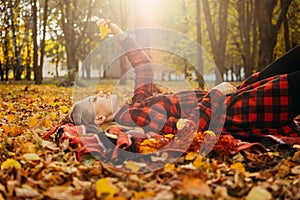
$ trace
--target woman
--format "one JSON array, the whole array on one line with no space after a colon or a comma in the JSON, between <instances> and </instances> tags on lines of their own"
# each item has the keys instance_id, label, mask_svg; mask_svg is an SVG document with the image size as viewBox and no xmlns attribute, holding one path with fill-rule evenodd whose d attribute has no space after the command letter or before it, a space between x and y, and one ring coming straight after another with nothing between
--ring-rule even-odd
<instances>
[{"instance_id":1,"label":"woman","mask_svg":"<svg viewBox=\"0 0 300 200\"><path fill-rule=\"evenodd\" d=\"M281 140L291 142L291 138L299 138L300 135L299 130L293 119L300 114L300 47L295 48L260 72L254 74L247 79L237 88L228 83L223 83L215 87L209 91L185 91L177 94L165 95L152 95L152 76L151 61L142 49L138 49L137 45L115 24L105 21L105 25L111 29L111 33L117 37L129 60L136 74L134 95L131 102L120 108L118 106L118 99L116 95L107 95L102 92L90 97L86 98L79 102L75 103L70 114L67 121L77 125L83 124L88 125L93 124L100 125L114 120L121 125L142 128L146 132L151 132L167 134L177 134L179 130L183 133L192 127L200 131L211 130L225 134L230 134L237 138L247 140L254 141L261 137L270 136L275 137Z\"/></svg>"}]
</instances>

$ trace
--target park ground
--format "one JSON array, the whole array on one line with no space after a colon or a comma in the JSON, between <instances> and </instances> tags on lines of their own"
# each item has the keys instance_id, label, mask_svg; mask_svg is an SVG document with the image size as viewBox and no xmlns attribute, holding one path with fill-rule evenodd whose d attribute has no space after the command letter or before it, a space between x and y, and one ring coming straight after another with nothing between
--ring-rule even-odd
<instances>
[{"instance_id":1,"label":"park ground","mask_svg":"<svg viewBox=\"0 0 300 200\"><path fill-rule=\"evenodd\" d=\"M59 87L53 84L44 84L39 86L24 83L20 84L0 84L0 111L0 199L119 199L217 199L300 199L300 147L296 145L292 146L279 146L275 151L263 152L258 149L247 150L231 155L220 156L210 155L203 157L194 151L183 155L173 163L167 164L163 167L146 173L135 173L145 166L138 162L126 162L123 167L127 168L127 172L117 170L90 157L85 158L82 162L77 161L74 152L58 148L55 143L41 139L43 134L57 126L62 116L69 112L74 96L74 88ZM114 87L109 84L104 84L98 88L111 93ZM152 158L151 162L160 162L165 158L165 154L161 157ZM88 88L82 90L88 92Z\"/></svg>"}]
</instances>

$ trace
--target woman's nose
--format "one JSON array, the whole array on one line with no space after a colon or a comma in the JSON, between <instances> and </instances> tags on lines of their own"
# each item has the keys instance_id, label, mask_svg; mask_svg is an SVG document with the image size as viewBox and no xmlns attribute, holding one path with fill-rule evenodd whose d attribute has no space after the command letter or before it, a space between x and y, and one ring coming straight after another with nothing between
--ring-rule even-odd
<instances>
[{"instance_id":1,"label":"woman's nose","mask_svg":"<svg viewBox=\"0 0 300 200\"><path fill-rule=\"evenodd\" d=\"M102 97L104 96L103 91L99 91L95 96Z\"/></svg>"}]
</instances>

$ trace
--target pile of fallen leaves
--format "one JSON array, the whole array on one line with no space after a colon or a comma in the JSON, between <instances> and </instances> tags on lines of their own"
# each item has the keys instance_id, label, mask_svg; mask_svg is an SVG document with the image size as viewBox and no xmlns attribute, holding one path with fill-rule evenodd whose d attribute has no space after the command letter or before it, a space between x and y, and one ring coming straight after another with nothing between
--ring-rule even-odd
<instances>
[{"instance_id":1,"label":"pile of fallen leaves","mask_svg":"<svg viewBox=\"0 0 300 200\"><path fill-rule=\"evenodd\" d=\"M184 154L174 161L154 170L149 170L153 164L165 161L170 156L166 152L150 157L147 162L129 161L122 163L120 167L128 170L118 170L93 158L85 159L81 162L77 161L73 151L63 151L52 142L42 140L41 136L47 131L54 128L64 114L68 113L72 104L72 88L65 88L52 85L44 85L40 86L18 84L14 85L0 85L1 94L0 109L0 199L93 199L220 199L300 199L300 146L279 146L275 152L261 152L257 150L246 150L231 156L219 156L212 153L205 157L200 156L196 151ZM149 172L145 173L137 173L147 168ZM107 85L104 90L109 91Z\"/></svg>"}]
</instances>

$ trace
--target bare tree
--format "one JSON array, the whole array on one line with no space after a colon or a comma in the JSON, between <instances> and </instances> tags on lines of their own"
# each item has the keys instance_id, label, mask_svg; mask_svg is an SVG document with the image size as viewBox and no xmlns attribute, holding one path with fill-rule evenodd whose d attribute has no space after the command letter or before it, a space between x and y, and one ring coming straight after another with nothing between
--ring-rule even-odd
<instances>
[{"instance_id":1,"label":"bare tree","mask_svg":"<svg viewBox=\"0 0 300 200\"><path fill-rule=\"evenodd\" d=\"M91 18L92 14L92 9L95 1L91 0L85 2L77 0L62 0L59 6L61 14L61 25L65 41L65 46L67 58L67 62L68 76L67 84L71 84L74 80L79 67L79 61L78 57L80 46L84 41L86 33L89 23L88 23ZM82 10L83 3L87 5L87 9Z\"/></svg>"},{"instance_id":2,"label":"bare tree","mask_svg":"<svg viewBox=\"0 0 300 200\"><path fill-rule=\"evenodd\" d=\"M198 86L203 89L204 87L203 70L203 61L202 50L199 45L203 44L202 43L202 32L201 15L201 4L200 0L196 0L196 20L197 38L197 42L199 43L198 48L198 54L197 59L198 69L196 72L197 77L198 81Z\"/></svg>"},{"instance_id":3,"label":"bare tree","mask_svg":"<svg viewBox=\"0 0 300 200\"><path fill-rule=\"evenodd\" d=\"M218 30L218 34L215 28L216 24L213 23L211 11L208 1L209 0L203 0L203 10L204 12L207 25L207 29L208 31L212 49L214 60L220 73L221 77L217 75L219 73L216 73L217 77L216 83L222 82L221 78L223 74L224 69L225 57L226 46L227 36L227 28L228 20L227 22L228 10L229 0L219 0L218 6L219 6Z\"/></svg>"},{"instance_id":4,"label":"bare tree","mask_svg":"<svg viewBox=\"0 0 300 200\"><path fill-rule=\"evenodd\" d=\"M260 70L268 64L274 59L273 55L275 44L276 46L277 38L278 34L285 16L292 1L293 0L284 0L280 1L282 3L280 12L277 20L275 21L273 13L275 8L279 1L278 0L256 0L255 3L257 20L258 22L260 42L259 55L258 69Z\"/></svg>"},{"instance_id":5,"label":"bare tree","mask_svg":"<svg viewBox=\"0 0 300 200\"><path fill-rule=\"evenodd\" d=\"M10 0L9 3L9 12L11 27L12 34L13 40L14 51L16 59L16 64L14 73L16 81L17 80L21 80L22 71L23 71L21 64L21 56L20 58L21 51L27 38L29 29L30 27L31 18L28 19L26 23L25 33L22 39L22 41L20 45L18 45L17 37L16 33L15 16L13 10L13 8L17 8L19 6L20 2L21 1L16 1Z\"/></svg>"},{"instance_id":6,"label":"bare tree","mask_svg":"<svg viewBox=\"0 0 300 200\"><path fill-rule=\"evenodd\" d=\"M48 0L46 0L44 1L43 18L43 30L42 39L40 45L40 65L37 67L35 83L37 84L41 84L43 79L43 67L44 59L45 49L45 45L46 31L47 27L48 11Z\"/></svg>"},{"instance_id":7,"label":"bare tree","mask_svg":"<svg viewBox=\"0 0 300 200\"><path fill-rule=\"evenodd\" d=\"M255 15L255 4L254 0L245 1L243 0L238 0L236 4L238 15L238 22L239 30L240 34L241 44L236 43L238 48L241 52L243 63L245 69L246 77L250 76L253 72L255 67L255 60L257 53L257 46L258 42L257 31L257 21Z\"/></svg>"},{"instance_id":8,"label":"bare tree","mask_svg":"<svg viewBox=\"0 0 300 200\"><path fill-rule=\"evenodd\" d=\"M38 74L38 52L37 33L38 35L37 30L37 0L32 0L32 4L33 22L32 34L33 44L33 65L34 75L34 79L37 80Z\"/></svg>"}]
</instances>

